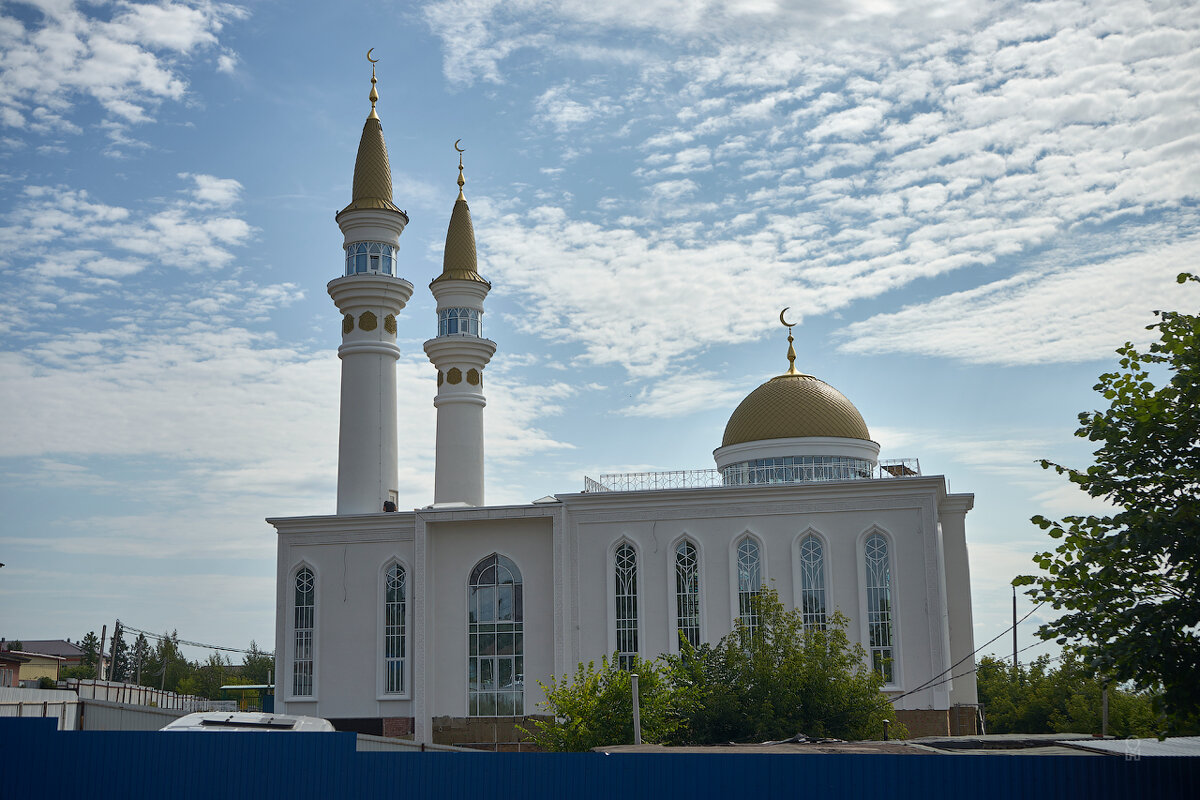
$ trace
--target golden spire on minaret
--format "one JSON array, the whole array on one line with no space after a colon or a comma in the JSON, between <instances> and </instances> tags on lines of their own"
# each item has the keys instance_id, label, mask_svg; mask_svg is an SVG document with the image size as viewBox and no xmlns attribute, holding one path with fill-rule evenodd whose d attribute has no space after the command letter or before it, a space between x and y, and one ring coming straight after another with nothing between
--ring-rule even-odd
<instances>
[{"instance_id":1,"label":"golden spire on minaret","mask_svg":"<svg viewBox=\"0 0 1200 800\"><path fill-rule=\"evenodd\" d=\"M463 161L463 154L465 150L458 147L459 142L461 142L461 138L455 142L455 148L459 154L459 166L458 164L459 175L457 180L457 184L459 187L459 194L457 200L465 201L465 196L463 192L463 188L465 184Z\"/></svg>"},{"instance_id":2,"label":"golden spire on minaret","mask_svg":"<svg viewBox=\"0 0 1200 800\"><path fill-rule=\"evenodd\" d=\"M459 146L462 140L458 139L453 146L459 155L459 174L457 180L459 191L452 212L448 228L444 253L443 271L432 283L448 280L464 280L489 284L478 272L477 252L470 211L463 192L465 182L462 154L466 151Z\"/></svg>"},{"instance_id":3,"label":"golden spire on minaret","mask_svg":"<svg viewBox=\"0 0 1200 800\"><path fill-rule=\"evenodd\" d=\"M376 103L379 98L376 86L377 82L375 66L378 60L371 58L371 53L374 48L370 48L367 53L367 58L372 64L371 90L369 94L369 99L371 103L371 110L368 118L379 119L376 110Z\"/></svg>"},{"instance_id":4,"label":"golden spire on minaret","mask_svg":"<svg viewBox=\"0 0 1200 800\"><path fill-rule=\"evenodd\" d=\"M378 60L371 57L372 47L366 54L372 65L371 90L369 94L371 109L364 125L355 163L351 203L341 211L371 209L393 211L408 216L393 203L393 192L388 155L380 119L376 110L376 103L379 98L375 65Z\"/></svg>"},{"instance_id":5,"label":"golden spire on minaret","mask_svg":"<svg viewBox=\"0 0 1200 800\"><path fill-rule=\"evenodd\" d=\"M785 319L785 313L791 307L785 307L780 313L779 318L781 323L788 328L788 341L789 345L787 353L787 357L789 362L789 368L786 375L800 375L803 374L796 370L794 363L796 359L796 353L793 345L794 339L792 335L792 329L795 323L788 323Z\"/></svg>"}]
</instances>

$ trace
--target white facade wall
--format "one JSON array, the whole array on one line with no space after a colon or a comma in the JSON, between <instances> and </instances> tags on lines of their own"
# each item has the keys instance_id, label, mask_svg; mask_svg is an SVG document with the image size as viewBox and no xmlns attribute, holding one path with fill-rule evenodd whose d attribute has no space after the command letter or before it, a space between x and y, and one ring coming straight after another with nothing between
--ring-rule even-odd
<instances>
[{"instance_id":1,"label":"white facade wall","mask_svg":"<svg viewBox=\"0 0 1200 800\"><path fill-rule=\"evenodd\" d=\"M318 576L315 693L309 700L278 692L287 712L332 717L414 717L418 738L428 738L431 718L467 716L467 582L474 565L494 552L511 558L521 571L524 591L525 714L536 713L544 696L536 683L573 670L577 662L598 661L615 650L613 551L624 540L638 551L640 653L648 658L676 650L674 547L685 535L698 547L701 573L702 639L713 642L731 631L736 613L736 543L749 532L760 544L764 578L789 606L798 601L799 540L813 532L823 541L828 609L850 617L849 638L867 645L864 541L875 531L889 540L896 664L891 693L905 692L941 673L973 649L964 526L972 495L946 495L944 479L938 476L775 486L562 495L558 504L472 509L424 509L412 513L272 520L280 532L278 665L281 685L290 688L292 595L294 570L306 563ZM408 566L409 696L395 700L382 694L382 574L392 558ZM951 702L975 702L973 681L961 678L902 698L897 707L947 709Z\"/></svg>"}]
</instances>

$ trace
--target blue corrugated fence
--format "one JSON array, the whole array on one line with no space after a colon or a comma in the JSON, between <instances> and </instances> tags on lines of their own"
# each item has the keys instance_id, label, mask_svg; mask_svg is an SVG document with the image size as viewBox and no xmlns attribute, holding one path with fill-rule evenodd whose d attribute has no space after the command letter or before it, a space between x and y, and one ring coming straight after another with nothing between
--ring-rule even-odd
<instances>
[{"instance_id":1,"label":"blue corrugated fence","mask_svg":"<svg viewBox=\"0 0 1200 800\"><path fill-rule=\"evenodd\" d=\"M0 719L0 782L5 797L170 798L254 798L380 798L403 797L473 800L481 798L549 798L575 800L699 798L862 798L866 800L949 797L985 800L992 798L1200 798L1200 759L1091 756L652 754L487 754L356 752L353 733L309 734L113 732L57 732L52 719Z\"/></svg>"}]
</instances>

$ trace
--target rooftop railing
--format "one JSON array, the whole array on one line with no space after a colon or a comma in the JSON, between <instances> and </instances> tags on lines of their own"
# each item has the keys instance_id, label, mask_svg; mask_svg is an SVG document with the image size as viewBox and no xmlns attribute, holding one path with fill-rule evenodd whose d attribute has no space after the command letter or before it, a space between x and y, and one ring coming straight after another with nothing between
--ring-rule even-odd
<instances>
[{"instance_id":1,"label":"rooftop railing","mask_svg":"<svg viewBox=\"0 0 1200 800\"><path fill-rule=\"evenodd\" d=\"M818 471L806 471L794 466L755 468L755 481L750 483L726 484L720 471L716 469L684 470L653 472L601 474L598 480L584 476L584 493L607 492L652 491L671 489L720 488L740 486L790 485L831 480ZM874 480L921 476L919 459L893 459L879 461L870 472L853 479Z\"/></svg>"}]
</instances>

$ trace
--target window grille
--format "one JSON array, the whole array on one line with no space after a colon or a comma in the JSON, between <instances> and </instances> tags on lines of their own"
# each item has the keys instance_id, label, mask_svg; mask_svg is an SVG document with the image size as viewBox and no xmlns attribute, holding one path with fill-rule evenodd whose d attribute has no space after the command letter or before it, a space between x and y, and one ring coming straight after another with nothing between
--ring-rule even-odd
<instances>
[{"instance_id":1,"label":"window grille","mask_svg":"<svg viewBox=\"0 0 1200 800\"><path fill-rule=\"evenodd\" d=\"M623 669L631 669L638 654L638 616L636 551L627 542L618 548L615 555L615 614L618 664Z\"/></svg>"},{"instance_id":2,"label":"window grille","mask_svg":"<svg viewBox=\"0 0 1200 800\"><path fill-rule=\"evenodd\" d=\"M823 554L823 547L819 538L809 534L800 544L801 611L804 626L825 629L827 620Z\"/></svg>"},{"instance_id":3,"label":"window grille","mask_svg":"<svg viewBox=\"0 0 1200 800\"><path fill-rule=\"evenodd\" d=\"M523 586L520 571L510 559L493 553L478 563L470 575L468 593L468 710L470 716L523 716Z\"/></svg>"},{"instance_id":4,"label":"window grille","mask_svg":"<svg viewBox=\"0 0 1200 800\"><path fill-rule=\"evenodd\" d=\"M292 691L293 696L311 696L313 692L313 642L315 622L315 580L312 571L305 566L297 572L294 587L294 637Z\"/></svg>"},{"instance_id":5,"label":"window grille","mask_svg":"<svg viewBox=\"0 0 1200 800\"><path fill-rule=\"evenodd\" d=\"M401 564L392 564L386 572L384 598L384 649L385 693L401 693L405 692L406 628L406 571Z\"/></svg>"},{"instance_id":6,"label":"window grille","mask_svg":"<svg viewBox=\"0 0 1200 800\"><path fill-rule=\"evenodd\" d=\"M759 545L753 537L747 535L739 542L737 551L738 589L738 603L739 619L747 632L752 633L757 628L759 620L754 598L759 596L763 582L762 578Z\"/></svg>"},{"instance_id":7,"label":"window grille","mask_svg":"<svg viewBox=\"0 0 1200 800\"><path fill-rule=\"evenodd\" d=\"M882 676L888 685L894 682L894 655L893 624L890 589L890 564L887 539L876 532L868 538L865 545L865 558L869 649L873 668Z\"/></svg>"},{"instance_id":8,"label":"window grille","mask_svg":"<svg viewBox=\"0 0 1200 800\"><path fill-rule=\"evenodd\" d=\"M700 582L697 550L690 541L684 540L676 547L676 597L677 629L684 639L694 646L698 646L700 642Z\"/></svg>"}]
</instances>

